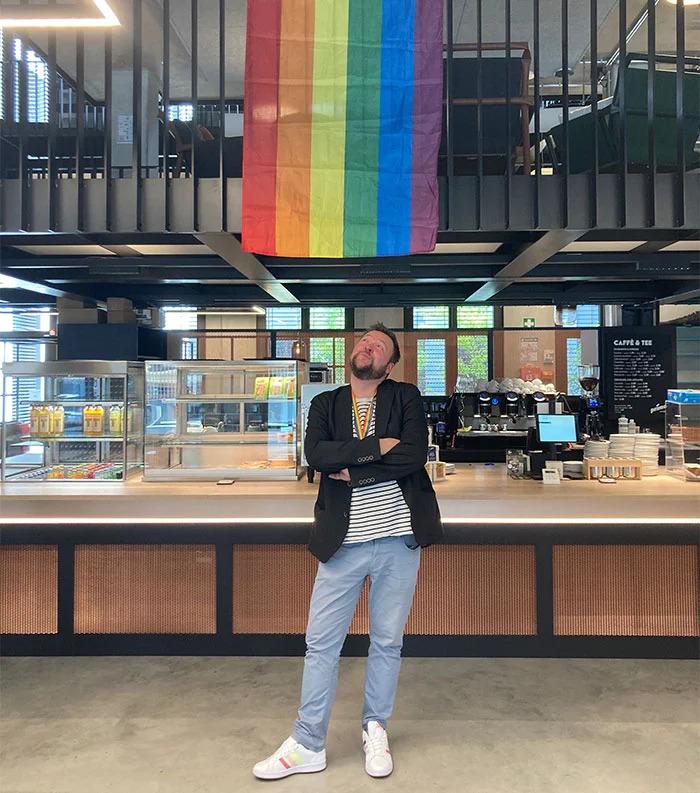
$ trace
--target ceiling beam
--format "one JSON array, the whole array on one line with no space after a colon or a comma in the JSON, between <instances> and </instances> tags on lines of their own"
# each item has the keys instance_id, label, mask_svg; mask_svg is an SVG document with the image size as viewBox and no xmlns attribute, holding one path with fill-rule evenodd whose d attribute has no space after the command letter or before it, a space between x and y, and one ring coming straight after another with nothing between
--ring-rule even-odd
<instances>
[{"instance_id":1,"label":"ceiling beam","mask_svg":"<svg viewBox=\"0 0 700 793\"><path fill-rule=\"evenodd\" d=\"M61 297L78 300L88 300L95 303L101 308L106 308L106 304L84 295L71 292L51 285L42 281L32 281L15 277L4 273L0 273L0 289L23 290L57 298Z\"/></svg>"},{"instance_id":2,"label":"ceiling beam","mask_svg":"<svg viewBox=\"0 0 700 793\"><path fill-rule=\"evenodd\" d=\"M229 264L270 295L280 303L298 303L299 301L284 285L280 283L270 271L253 255L242 250L241 242L232 235L224 232L213 232L209 233L199 233L194 235Z\"/></svg>"},{"instance_id":3,"label":"ceiling beam","mask_svg":"<svg viewBox=\"0 0 700 793\"><path fill-rule=\"evenodd\" d=\"M585 230L562 229L547 232L527 247L508 264L496 273L493 279L489 280L467 298L465 302L481 303L489 300L512 283L514 279L523 277L539 265L557 253L566 245L585 234Z\"/></svg>"}]
</instances>

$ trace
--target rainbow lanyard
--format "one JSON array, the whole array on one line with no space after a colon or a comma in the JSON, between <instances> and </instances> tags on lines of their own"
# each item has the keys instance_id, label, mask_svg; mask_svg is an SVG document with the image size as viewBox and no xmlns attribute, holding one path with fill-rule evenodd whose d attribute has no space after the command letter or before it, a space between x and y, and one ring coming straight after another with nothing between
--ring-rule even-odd
<instances>
[{"instance_id":1,"label":"rainbow lanyard","mask_svg":"<svg viewBox=\"0 0 700 793\"><path fill-rule=\"evenodd\" d=\"M367 431L370 425L376 398L373 398L365 415L365 420L361 421L360 413L354 392L352 395L354 416L357 432L360 439L364 439Z\"/></svg>"}]
</instances>

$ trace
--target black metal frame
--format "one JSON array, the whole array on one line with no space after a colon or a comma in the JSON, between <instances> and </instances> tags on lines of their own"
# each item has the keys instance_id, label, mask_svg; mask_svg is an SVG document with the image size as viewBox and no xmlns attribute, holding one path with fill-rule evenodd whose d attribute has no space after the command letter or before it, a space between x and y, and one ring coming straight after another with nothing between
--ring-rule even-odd
<instances>
[{"instance_id":1,"label":"black metal frame","mask_svg":"<svg viewBox=\"0 0 700 793\"><path fill-rule=\"evenodd\" d=\"M49 525L44 521L31 525L3 524L2 544L54 544L58 546L58 633L50 635L4 634L0 639L0 656L33 655L56 656L67 655L303 655L305 638L299 634L233 634L232 627L233 579L232 559L236 544L306 544L309 530L308 523L294 523L282 527L240 524L232 526L170 522L147 526L131 523L93 526ZM216 548L216 634L129 634L77 635L73 633L74 589L74 548L81 544L135 544L213 544ZM648 658L700 658L699 637L641 637L555 636L553 632L552 553L553 545L608 544L686 544L698 545L700 539L697 527L668 523L661 526L641 523L632 529L612 522L595 526L575 527L563 523L549 526L498 526L448 524L446 528L446 544L493 544L534 545L537 587L536 604L538 632L536 636L407 636L404 643L404 656L591 657ZM367 648L367 636L350 636L345 643L344 655L363 655Z\"/></svg>"}]
</instances>

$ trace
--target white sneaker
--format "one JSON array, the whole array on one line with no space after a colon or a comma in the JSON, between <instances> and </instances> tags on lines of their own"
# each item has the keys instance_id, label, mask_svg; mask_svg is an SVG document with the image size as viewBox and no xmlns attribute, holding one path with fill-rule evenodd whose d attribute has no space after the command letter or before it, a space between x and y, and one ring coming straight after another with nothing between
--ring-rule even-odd
<instances>
[{"instance_id":1,"label":"white sneaker","mask_svg":"<svg viewBox=\"0 0 700 793\"><path fill-rule=\"evenodd\" d=\"M273 754L253 767L253 773L257 778L269 780L283 778L293 774L318 772L326 769L326 754L325 749L320 752L313 752L300 744L290 735Z\"/></svg>"},{"instance_id":2,"label":"white sneaker","mask_svg":"<svg viewBox=\"0 0 700 793\"><path fill-rule=\"evenodd\" d=\"M389 746L387 732L378 721L368 721L367 730L363 730L363 749L365 753L365 769L368 775L375 777L385 777L393 772L393 762Z\"/></svg>"}]
</instances>

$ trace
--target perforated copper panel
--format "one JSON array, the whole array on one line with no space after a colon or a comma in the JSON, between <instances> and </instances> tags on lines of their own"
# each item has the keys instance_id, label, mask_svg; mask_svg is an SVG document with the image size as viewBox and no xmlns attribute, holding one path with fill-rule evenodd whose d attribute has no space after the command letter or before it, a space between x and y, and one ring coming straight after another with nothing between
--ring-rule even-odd
<instances>
[{"instance_id":1,"label":"perforated copper panel","mask_svg":"<svg viewBox=\"0 0 700 793\"><path fill-rule=\"evenodd\" d=\"M553 546L554 633L560 635L619 636L700 636L700 622L698 588L698 554L696 546L662 545L632 545L572 546Z\"/></svg>"},{"instance_id":2,"label":"perforated copper panel","mask_svg":"<svg viewBox=\"0 0 700 793\"><path fill-rule=\"evenodd\" d=\"M111 545L76 545L75 558L75 633L173 633L203 633L212 634L216 632L215 545Z\"/></svg>"},{"instance_id":3,"label":"perforated copper panel","mask_svg":"<svg viewBox=\"0 0 700 793\"><path fill-rule=\"evenodd\" d=\"M431 546L423 554L416 593L406 630L410 634L471 635L535 635L537 631L536 606L536 574L534 546L495 545L470 545L448 546Z\"/></svg>"},{"instance_id":4,"label":"perforated copper panel","mask_svg":"<svg viewBox=\"0 0 700 793\"><path fill-rule=\"evenodd\" d=\"M57 608L58 604L58 553L56 545L1 545L0 550L0 634L55 634L58 630Z\"/></svg>"},{"instance_id":5,"label":"perforated copper panel","mask_svg":"<svg viewBox=\"0 0 700 793\"><path fill-rule=\"evenodd\" d=\"M536 633L536 605L534 548L527 546L435 546L423 551L416 593L406 632L413 634L436 634L531 635ZM240 545L235 547L233 558L233 632L238 633L283 633L300 634L305 633L308 607L318 562L301 545ZM350 633L368 633L367 584L350 627Z\"/></svg>"}]
</instances>

